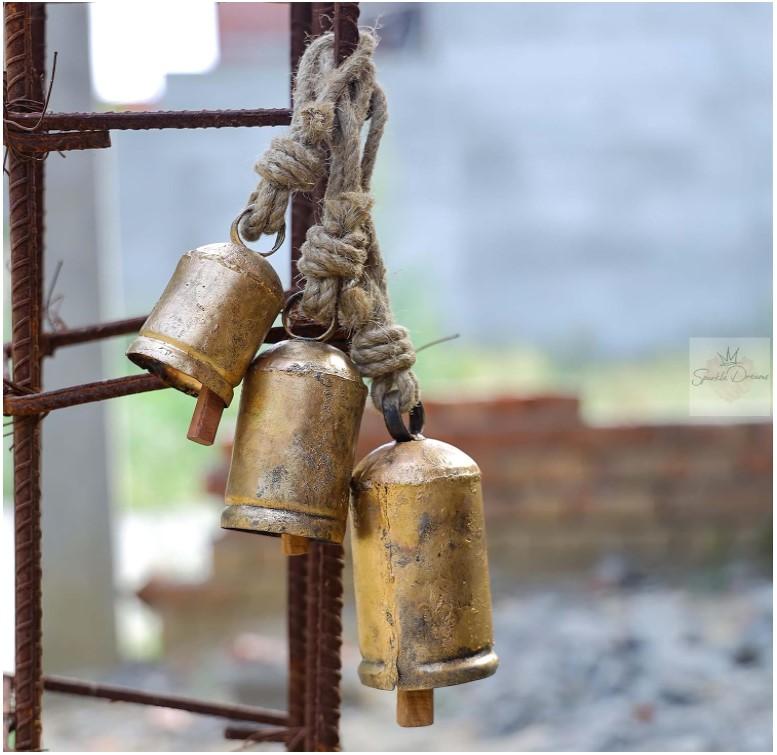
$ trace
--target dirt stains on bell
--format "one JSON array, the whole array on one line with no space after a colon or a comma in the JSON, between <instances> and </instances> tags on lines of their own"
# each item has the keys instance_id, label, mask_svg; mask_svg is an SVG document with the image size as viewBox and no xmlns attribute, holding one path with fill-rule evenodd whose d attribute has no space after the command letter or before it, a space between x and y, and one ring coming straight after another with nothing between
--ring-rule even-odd
<instances>
[{"instance_id":1,"label":"dirt stains on bell","mask_svg":"<svg viewBox=\"0 0 777 755\"><path fill-rule=\"evenodd\" d=\"M429 725L433 720L432 689L485 678L496 671L498 660L494 650L480 470L472 459L451 445L417 435L410 441L389 443L373 451L355 468L352 486L352 543L359 641L363 659L358 672L364 685L387 690L398 688L398 722L404 726Z\"/></svg>"},{"instance_id":2,"label":"dirt stains on bell","mask_svg":"<svg viewBox=\"0 0 777 755\"><path fill-rule=\"evenodd\" d=\"M232 226L230 241L199 247L183 255L163 293L127 352L127 356L138 365L156 374L174 388L199 398L188 436L191 440L208 445L212 444L223 409L231 403L234 387L238 386L283 305L283 288L277 274L262 254L250 250L242 242L237 231L238 218ZM284 240L280 233L275 248Z\"/></svg>"},{"instance_id":3,"label":"dirt stains on bell","mask_svg":"<svg viewBox=\"0 0 777 755\"><path fill-rule=\"evenodd\" d=\"M243 387L221 527L285 536L284 546L288 555L305 551L298 543L296 551L290 537L342 542L346 524L350 482L357 438L367 391L358 372L345 353L327 344L303 339L293 339L278 344L260 355L250 367Z\"/></svg>"}]
</instances>

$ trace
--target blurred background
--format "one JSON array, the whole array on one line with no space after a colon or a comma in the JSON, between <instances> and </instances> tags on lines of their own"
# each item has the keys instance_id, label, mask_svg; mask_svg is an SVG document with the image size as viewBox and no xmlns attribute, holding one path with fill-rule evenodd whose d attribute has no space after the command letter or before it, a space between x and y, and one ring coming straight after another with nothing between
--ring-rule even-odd
<instances>
[{"instance_id":1,"label":"blurred background","mask_svg":"<svg viewBox=\"0 0 777 755\"><path fill-rule=\"evenodd\" d=\"M460 338L421 352L417 366L428 410L427 433L456 444L478 460L484 475L499 673L488 681L438 691L436 727L405 731L394 725L394 695L360 687L350 572L346 564L342 740L346 750L772 750L771 418L689 417L689 337L771 337L772 131L772 10L770 4L462 4L369 3L362 6L362 23L379 27L377 60L391 115L375 174L376 219L397 319L411 329L416 346L458 332ZM220 531L218 521L238 400L232 402L212 449L185 441L193 400L171 389L54 412L44 422L44 670L174 692L285 708L284 564L276 540ZM112 149L52 155L46 163L48 327L72 327L149 312L183 251L223 239L257 180L251 166L281 128L112 133ZM59 53L51 110L287 107L288 101L288 6L279 3L157 3L152 24L136 2L49 4L49 50ZM45 747L52 750L216 750L229 748L218 722L174 711L135 708L46 694L44 717ZM47 389L137 372L123 356L129 338L61 350L44 368ZM13 583L9 440L5 439L3 580ZM367 411L359 454L388 439L377 414ZM288 248L271 259L288 285ZM14 667L11 641L1 647L4 671ZM5 275L5 338L9 337L8 279Z\"/></svg>"}]
</instances>

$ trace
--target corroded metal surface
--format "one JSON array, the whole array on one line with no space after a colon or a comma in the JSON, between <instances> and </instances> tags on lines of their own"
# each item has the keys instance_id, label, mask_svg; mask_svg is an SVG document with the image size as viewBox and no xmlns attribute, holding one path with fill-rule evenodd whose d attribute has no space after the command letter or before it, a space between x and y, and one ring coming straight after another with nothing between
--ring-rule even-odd
<instances>
[{"instance_id":1,"label":"corroded metal surface","mask_svg":"<svg viewBox=\"0 0 777 755\"><path fill-rule=\"evenodd\" d=\"M351 54L358 44L359 37L358 22L360 11L358 3L334 3L334 18L333 22L334 42L336 53L336 61L339 65Z\"/></svg>"},{"instance_id":2,"label":"corroded metal surface","mask_svg":"<svg viewBox=\"0 0 777 755\"><path fill-rule=\"evenodd\" d=\"M278 726L285 726L288 722L288 716L282 711L246 705L205 701L182 696L143 691L121 686L94 683L68 677L47 675L42 678L43 688L47 691L135 704L183 710L204 715L226 718L233 720ZM13 681L12 675L4 675L4 680Z\"/></svg>"},{"instance_id":3,"label":"corroded metal surface","mask_svg":"<svg viewBox=\"0 0 777 755\"><path fill-rule=\"evenodd\" d=\"M493 649L491 610L480 474L476 463L460 450L439 441L425 439L382 445L361 461L353 475L352 541L359 641L363 659L358 672L364 685L384 689L426 689L462 683L494 674L498 661Z\"/></svg>"},{"instance_id":4,"label":"corroded metal surface","mask_svg":"<svg viewBox=\"0 0 777 755\"><path fill-rule=\"evenodd\" d=\"M359 428L367 391L356 368L342 351L326 344L304 340L289 340L276 345L258 357L249 369L242 393L221 527L274 534L287 534L340 543L343 539L348 508L349 486Z\"/></svg>"},{"instance_id":5,"label":"corroded metal surface","mask_svg":"<svg viewBox=\"0 0 777 755\"><path fill-rule=\"evenodd\" d=\"M203 385L219 396L227 407L231 403L234 386L239 384L257 350L265 338L283 303L282 285L272 266L261 256L240 245L229 242L200 247L183 255L165 290L128 350L127 355L133 362L157 375L175 388L195 396Z\"/></svg>"},{"instance_id":6,"label":"corroded metal surface","mask_svg":"<svg viewBox=\"0 0 777 755\"><path fill-rule=\"evenodd\" d=\"M227 128L289 125L291 118L290 108L270 109L179 111L72 113L46 113L40 126L44 130L75 130L80 131L97 130L143 130L179 128L191 129L196 128ZM27 113L10 112L9 116L18 126L30 127L38 122L40 116Z\"/></svg>"},{"instance_id":7,"label":"corroded metal surface","mask_svg":"<svg viewBox=\"0 0 777 755\"><path fill-rule=\"evenodd\" d=\"M15 418L13 431L15 579L15 691L16 749L39 750L41 742L41 676L42 670L40 455L40 417ZM39 391L41 386L41 342L43 283L43 162L9 149L8 160L9 189L12 356L14 383L24 389ZM28 109L41 111L43 105L43 63L45 44L45 5L38 3L6 3L4 7L7 96L9 104L18 102Z\"/></svg>"},{"instance_id":8,"label":"corroded metal surface","mask_svg":"<svg viewBox=\"0 0 777 755\"><path fill-rule=\"evenodd\" d=\"M342 625L342 593L343 550L341 544L318 542L311 542L308 558L307 629L308 640L306 660L305 695L305 730L304 749L308 751L334 751L339 749L339 737Z\"/></svg>"},{"instance_id":9,"label":"corroded metal surface","mask_svg":"<svg viewBox=\"0 0 777 755\"><path fill-rule=\"evenodd\" d=\"M6 124L4 131L4 143L10 149L23 155L30 156L40 156L53 152L107 148L111 146L109 131L66 132L18 131L10 124Z\"/></svg>"},{"instance_id":10,"label":"corroded metal surface","mask_svg":"<svg viewBox=\"0 0 777 755\"><path fill-rule=\"evenodd\" d=\"M304 726L305 720L306 605L306 594L308 557L287 558L287 624L288 646L288 691L289 725L293 728L300 728ZM292 751L303 750L303 737L298 737L295 733L290 733L286 743L287 750Z\"/></svg>"},{"instance_id":11,"label":"corroded metal surface","mask_svg":"<svg viewBox=\"0 0 777 755\"><path fill-rule=\"evenodd\" d=\"M57 409L129 395L168 388L167 384L155 375L142 374L92 383L51 391L16 396L6 394L3 398L3 415L8 416L23 417L44 414Z\"/></svg>"},{"instance_id":12,"label":"corroded metal surface","mask_svg":"<svg viewBox=\"0 0 777 755\"><path fill-rule=\"evenodd\" d=\"M137 333L149 316L131 318L41 334L41 346L44 356L52 356L57 349L68 346L81 344L116 336ZM314 337L321 333L321 326L312 322L294 324L295 332L302 337ZM289 337L282 326L271 328L266 337L264 342L268 344L277 343ZM347 348L347 335L345 331L340 330L335 332L329 343L343 348ZM11 342L3 343L4 354L9 358L11 353Z\"/></svg>"}]
</instances>

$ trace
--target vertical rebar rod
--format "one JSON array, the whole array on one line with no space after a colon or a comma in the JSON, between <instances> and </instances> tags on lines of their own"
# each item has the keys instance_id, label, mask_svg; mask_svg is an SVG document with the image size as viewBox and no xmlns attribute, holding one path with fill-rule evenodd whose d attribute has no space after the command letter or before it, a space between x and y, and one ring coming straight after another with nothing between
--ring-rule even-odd
<instances>
[{"instance_id":1,"label":"vertical rebar rod","mask_svg":"<svg viewBox=\"0 0 777 755\"><path fill-rule=\"evenodd\" d=\"M305 675L306 653L306 618L307 556L287 557L287 587L288 667L288 696L289 730L295 733L286 742L288 751L301 751L305 748L303 739L296 736L296 732L305 725Z\"/></svg>"},{"instance_id":2,"label":"vertical rebar rod","mask_svg":"<svg viewBox=\"0 0 777 755\"><path fill-rule=\"evenodd\" d=\"M305 723L304 750L310 752L339 750L338 734L340 693L339 686L334 690L322 690L321 666L323 645L321 614L324 598L323 589L322 542L311 542L307 557L306 639L305 688ZM331 30L334 13L334 3L319 3L311 3L311 36L315 37ZM326 181L322 180L307 198L309 202L308 224L313 224L320 219L321 204L326 188ZM330 730L333 717L327 706L325 711L326 696L334 694L337 710L334 717L334 737L330 736L328 744L323 742L322 733L325 727L324 720L325 715ZM340 638L334 640L339 644Z\"/></svg>"},{"instance_id":3,"label":"vertical rebar rod","mask_svg":"<svg viewBox=\"0 0 777 755\"><path fill-rule=\"evenodd\" d=\"M326 748L320 743L319 722L321 716L319 678L319 668L321 649L321 640L319 619L322 594L321 585L321 575L320 542L311 542L307 556L306 615L306 649L304 687L305 705L305 720L303 750L313 752L336 748ZM332 3L311 3L310 7L311 11L311 37L316 37L327 31L327 12L331 19ZM320 181L314 190L303 199L308 203L305 208L307 228L320 219L320 204L326 188L325 181Z\"/></svg>"},{"instance_id":4,"label":"vertical rebar rod","mask_svg":"<svg viewBox=\"0 0 777 755\"><path fill-rule=\"evenodd\" d=\"M310 543L307 559L306 635L305 696L305 727L304 750L310 752L322 751L318 738L320 711L319 665L320 657L320 627L319 623L321 594L321 542L314 541Z\"/></svg>"},{"instance_id":5,"label":"vertical rebar rod","mask_svg":"<svg viewBox=\"0 0 777 755\"><path fill-rule=\"evenodd\" d=\"M305 722L305 749L309 751L335 751L340 749L339 735L342 627L343 565L343 547L338 544L312 542L307 558L307 633L305 695L306 699ZM312 27L314 36L333 29L335 34L335 56L338 64L353 52L358 42L358 3L313 3ZM316 188L313 198L311 222L315 221L325 189L323 185Z\"/></svg>"},{"instance_id":6,"label":"vertical rebar rod","mask_svg":"<svg viewBox=\"0 0 777 755\"><path fill-rule=\"evenodd\" d=\"M288 694L289 728L291 733L305 726L306 706L306 664L308 560L307 555L287 558L287 624L289 660L288 669ZM290 102L293 109L293 92L297 67L312 30L312 8L310 3L291 3L290 9ZM313 217L313 203L311 197L294 193L291 204L291 290L297 290L299 283L297 265L300 255L300 249ZM303 751L305 747L305 737L295 734L286 740L286 750L291 751Z\"/></svg>"},{"instance_id":7,"label":"vertical rebar rod","mask_svg":"<svg viewBox=\"0 0 777 755\"><path fill-rule=\"evenodd\" d=\"M40 417L15 417L13 438L15 570L15 725L17 750L39 750L41 745L42 647L40 479ZM41 321L42 309L43 161L19 155L13 148L8 156L10 223L11 309L13 381L19 386L36 391L41 390ZM8 101L28 110L42 109L45 42L45 4L7 3L4 7L7 91Z\"/></svg>"}]
</instances>

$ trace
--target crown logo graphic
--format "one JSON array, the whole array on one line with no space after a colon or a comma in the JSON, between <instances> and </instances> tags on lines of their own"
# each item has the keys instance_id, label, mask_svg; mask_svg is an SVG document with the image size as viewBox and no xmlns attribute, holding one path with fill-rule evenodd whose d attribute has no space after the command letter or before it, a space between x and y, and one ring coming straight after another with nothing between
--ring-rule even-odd
<instances>
[{"instance_id":1,"label":"crown logo graphic","mask_svg":"<svg viewBox=\"0 0 777 755\"><path fill-rule=\"evenodd\" d=\"M720 360L720 366L723 367L736 365L740 363L738 357L739 351L739 347L732 353L729 346L727 347L725 356L718 352L717 353Z\"/></svg>"}]
</instances>

